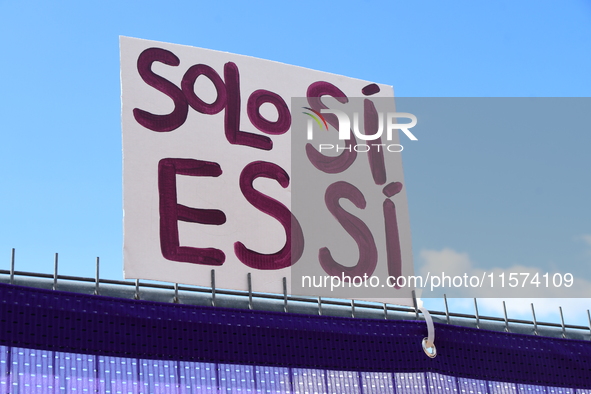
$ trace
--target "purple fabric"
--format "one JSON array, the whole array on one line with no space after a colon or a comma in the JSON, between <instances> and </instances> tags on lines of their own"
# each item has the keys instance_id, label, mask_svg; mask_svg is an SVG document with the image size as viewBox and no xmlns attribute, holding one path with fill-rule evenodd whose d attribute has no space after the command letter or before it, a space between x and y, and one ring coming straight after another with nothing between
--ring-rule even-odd
<instances>
[{"instance_id":1,"label":"purple fabric","mask_svg":"<svg viewBox=\"0 0 591 394\"><path fill-rule=\"evenodd\" d=\"M465 378L516 383L577 388L591 388L591 343L587 342L496 332L436 324L436 344L439 356L431 360L422 352L420 341L427 333L425 322L341 318L182 305L129 300L45 290L0 284L0 345L26 348L104 356L233 364L371 372L433 372Z\"/></svg>"}]
</instances>

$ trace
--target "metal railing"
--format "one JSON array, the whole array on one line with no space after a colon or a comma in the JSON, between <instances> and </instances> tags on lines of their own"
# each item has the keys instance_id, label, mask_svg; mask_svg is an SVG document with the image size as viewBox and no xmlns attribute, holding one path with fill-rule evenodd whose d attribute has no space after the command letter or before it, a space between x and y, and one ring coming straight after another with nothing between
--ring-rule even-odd
<instances>
[{"instance_id":1,"label":"metal railing","mask_svg":"<svg viewBox=\"0 0 591 394\"><path fill-rule=\"evenodd\" d=\"M211 287L192 286L154 282L104 279L100 278L100 258L96 259L96 278L62 275L58 274L58 256L56 252L53 274L36 273L15 270L15 261L13 248L10 270L0 270L0 282L23 286L103 296L160 302L169 302L205 306L237 308L358 318L401 320L423 319L416 305L416 298L413 307L362 301L288 295L285 277L283 280L283 294L255 292L248 274L248 291L217 289L215 283L215 270L211 269ZM445 311L429 311L435 322L499 331L583 340L591 340L591 315L587 309L588 326L565 324L561 306L560 311L561 323L541 322L536 320L534 305L532 303L532 320L508 318L505 302L503 300L504 317L484 316L479 314L477 299L473 299L475 314L451 312L444 295Z\"/></svg>"}]
</instances>

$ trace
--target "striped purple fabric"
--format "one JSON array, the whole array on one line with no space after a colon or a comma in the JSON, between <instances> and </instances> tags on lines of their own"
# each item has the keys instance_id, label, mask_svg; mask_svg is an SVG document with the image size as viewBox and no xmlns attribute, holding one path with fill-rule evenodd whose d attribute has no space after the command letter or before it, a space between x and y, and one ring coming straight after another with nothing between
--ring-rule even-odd
<instances>
[{"instance_id":1,"label":"striped purple fabric","mask_svg":"<svg viewBox=\"0 0 591 394\"><path fill-rule=\"evenodd\" d=\"M70 293L0 284L0 393L33 392L183 392L319 392L450 393L553 393L591 393L591 342L495 332L440 324L436 324L438 357L430 359L423 353L420 343L427 333L425 322L414 321L356 319L158 303Z\"/></svg>"}]
</instances>

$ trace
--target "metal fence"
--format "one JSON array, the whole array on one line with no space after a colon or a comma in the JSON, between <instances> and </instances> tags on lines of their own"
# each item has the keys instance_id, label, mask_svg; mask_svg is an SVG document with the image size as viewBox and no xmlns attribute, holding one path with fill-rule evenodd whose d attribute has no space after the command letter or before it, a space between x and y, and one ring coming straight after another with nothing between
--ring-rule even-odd
<instances>
[{"instance_id":1,"label":"metal fence","mask_svg":"<svg viewBox=\"0 0 591 394\"><path fill-rule=\"evenodd\" d=\"M250 275L246 277L249 291L218 289L215 284L215 270L211 269L211 287L203 287L145 281L114 280L100 278L100 259L96 259L96 278L62 275L58 273L58 256L56 252L53 274L49 274L19 271L15 270L14 248L9 270L0 270L0 283L94 295L160 302L168 302L192 305L208 305L214 307L222 307L334 316L341 317L398 320L424 319L416 305L412 307L361 301L287 295L287 288L284 277L284 294L276 294L257 292L253 290ZM532 320L515 319L507 317L507 309L504 301L504 317L485 316L478 314L478 301L474 298L474 314L451 312L445 297L445 311L429 311L435 322L498 331L582 340L591 340L591 315L587 309L588 326L566 324L560 307L561 323L541 322L536 319L534 306L532 303Z\"/></svg>"}]
</instances>

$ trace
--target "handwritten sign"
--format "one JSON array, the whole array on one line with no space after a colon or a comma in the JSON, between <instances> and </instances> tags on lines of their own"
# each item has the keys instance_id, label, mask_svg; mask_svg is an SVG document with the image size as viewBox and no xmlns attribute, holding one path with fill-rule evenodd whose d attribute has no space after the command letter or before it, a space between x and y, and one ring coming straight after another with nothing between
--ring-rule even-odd
<instances>
[{"instance_id":1,"label":"handwritten sign","mask_svg":"<svg viewBox=\"0 0 591 394\"><path fill-rule=\"evenodd\" d=\"M386 240L396 240L396 275L412 275L409 227L399 151L379 154L358 151L366 148L351 145L351 136L344 143L350 150L338 152L338 133L320 136L315 140L304 140L312 130L306 120L315 118L328 128L339 130L335 115L321 113L330 100L343 103L343 96L351 98L370 93L373 103L385 100L393 106L393 92L391 87L255 58L185 46L121 37L122 118L124 169L124 277L209 286L211 269L216 269L216 287L243 290L247 288L246 273L252 273L254 291L282 293L282 278L286 276L289 293L338 296L338 290L302 285L302 276L316 275L333 278L344 272L369 276L363 282L368 284L372 276L389 276ZM347 198L360 208L353 191L345 182L364 193L366 189L384 190L377 207L381 219L363 231L364 214L339 203ZM369 263L350 261L339 268L323 241L358 245L362 238L373 245ZM307 196L296 203L307 212L314 204L333 235L339 236L341 241L318 238L318 226L303 212L301 220L291 206L298 195ZM386 286L387 292L376 294L346 292L358 299L397 299L397 303L409 304L410 287ZM322 179L317 191L322 194L322 207L308 197L318 194L304 192L310 185L302 182L302 193L295 189L299 177L313 180L317 174ZM357 171L369 171L371 187L355 185L354 173L345 171L355 162L361 166ZM382 207L383 200L395 195L398 217ZM399 143L397 133L391 132L382 152ZM353 252L365 262L368 248L358 247ZM365 165L353 157L370 154L371 158ZM372 196L367 205L375 212L377 197ZM328 208L323 205L328 188L330 202ZM337 152L327 152L331 140Z\"/></svg>"}]
</instances>

